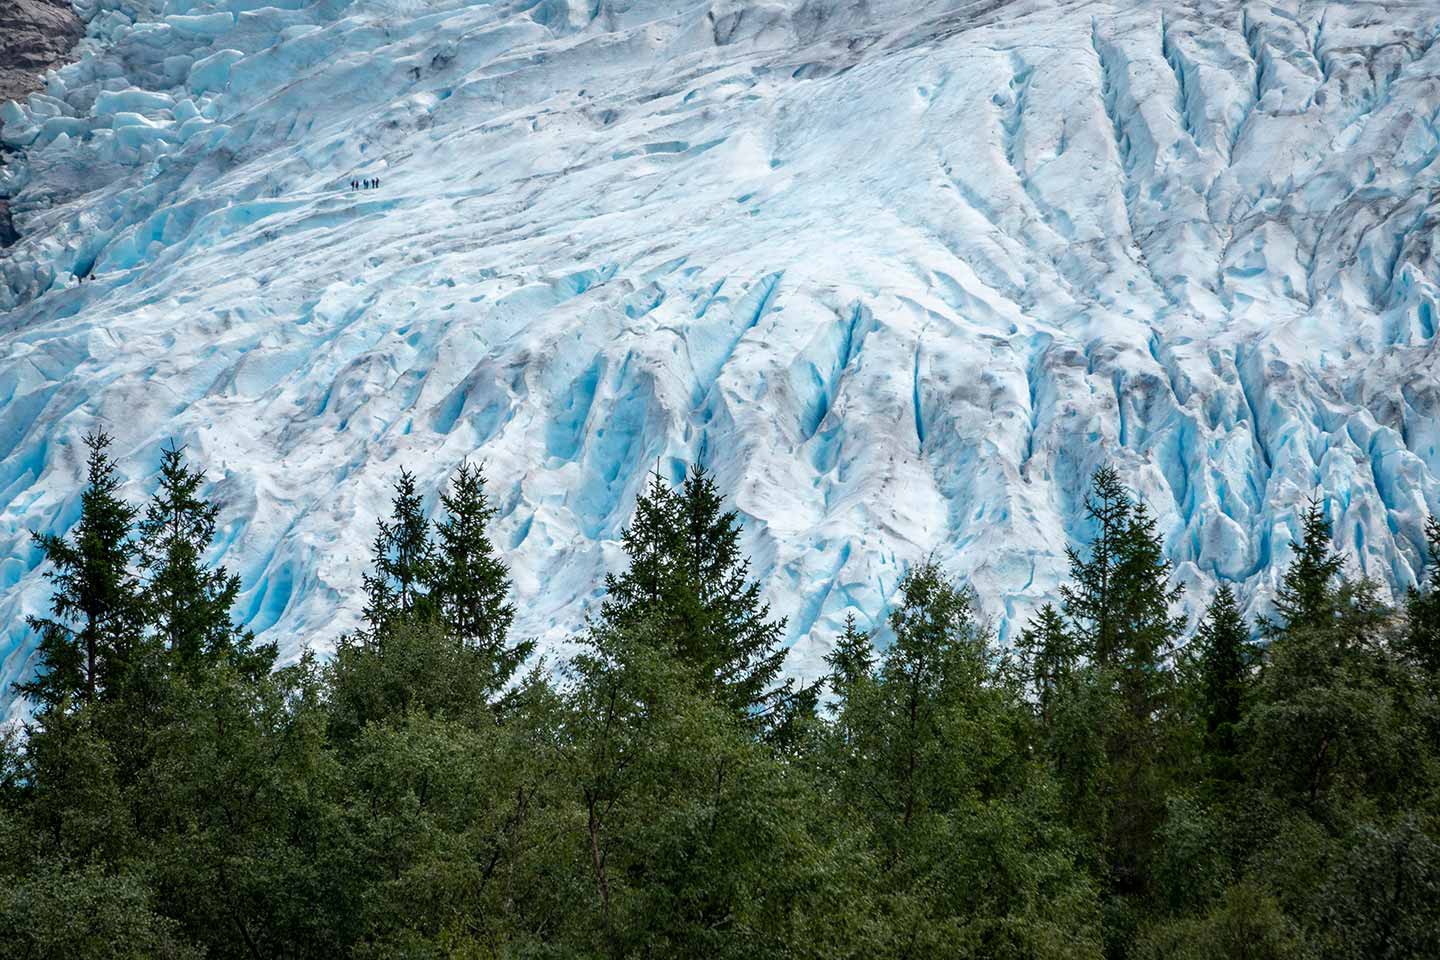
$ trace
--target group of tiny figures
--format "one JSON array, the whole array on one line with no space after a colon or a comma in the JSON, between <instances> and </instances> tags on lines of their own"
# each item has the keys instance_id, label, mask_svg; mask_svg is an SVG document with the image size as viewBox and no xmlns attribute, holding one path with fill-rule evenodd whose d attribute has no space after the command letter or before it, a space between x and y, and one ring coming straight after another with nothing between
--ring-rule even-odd
<instances>
[{"instance_id":1,"label":"group of tiny figures","mask_svg":"<svg viewBox=\"0 0 1440 960\"><path fill-rule=\"evenodd\" d=\"M379 178L367 178L363 179L351 179L350 186L352 190L367 189L374 189L379 187L380 183Z\"/></svg>"}]
</instances>

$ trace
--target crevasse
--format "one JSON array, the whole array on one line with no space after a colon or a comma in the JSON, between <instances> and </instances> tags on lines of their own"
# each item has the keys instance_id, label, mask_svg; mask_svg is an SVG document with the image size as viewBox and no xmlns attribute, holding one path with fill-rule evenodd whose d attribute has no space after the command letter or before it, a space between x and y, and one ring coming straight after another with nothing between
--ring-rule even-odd
<instances>
[{"instance_id":1,"label":"crevasse","mask_svg":"<svg viewBox=\"0 0 1440 960\"><path fill-rule=\"evenodd\" d=\"M522 633L558 643L580 622L646 473L705 459L743 515L756 570L791 627L793 673L813 676L846 610L878 623L904 566L931 553L980 590L1006 637L1057 588L1066 542L1085 537L1078 499L1088 473L1109 459L1158 513L1179 578L1201 593L1218 578L1239 582L1252 614L1265 608L1305 496L1320 492L1356 568L1404 588L1420 571L1422 518L1440 506L1440 364L1436 352L1440 153L1440 11L1424 4L767 0L373 3L228 0L92 0L78 61L47 76L45 91L2 109L8 158L0 179L22 238L0 255L0 609L6 685L30 670L34 639L18 624L48 596L26 530L65 530L78 513L79 435L99 425L114 434L133 498L149 493L162 440L186 442L224 506L220 557L245 577L244 617L291 655L354 624L369 539L402 464L432 493L464 456L484 460L514 575ZM349 181L377 176L381 189L351 191Z\"/></svg>"}]
</instances>

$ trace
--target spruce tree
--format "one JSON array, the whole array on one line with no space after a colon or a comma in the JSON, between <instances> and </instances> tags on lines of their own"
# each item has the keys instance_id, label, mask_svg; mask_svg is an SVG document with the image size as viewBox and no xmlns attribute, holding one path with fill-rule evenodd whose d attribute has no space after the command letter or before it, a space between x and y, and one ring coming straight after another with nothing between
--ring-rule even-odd
<instances>
[{"instance_id":1,"label":"spruce tree","mask_svg":"<svg viewBox=\"0 0 1440 960\"><path fill-rule=\"evenodd\" d=\"M1261 633L1269 640L1254 707L1246 721L1247 755L1252 776L1279 798L1321 819L1337 818L1349 801L1366 792L1377 798L1395 794L1397 784L1411 777L1409 762L1394 741L1399 730L1391 700L1396 675L1392 653L1382 641L1392 630L1393 612L1377 598L1377 585L1365 578L1354 582L1343 575L1343 558L1333 550L1330 527L1319 499L1311 499L1301 514L1303 536L1285 573L1275 602L1278 618L1261 620Z\"/></svg>"},{"instance_id":2,"label":"spruce tree","mask_svg":"<svg viewBox=\"0 0 1440 960\"><path fill-rule=\"evenodd\" d=\"M1199 714L1205 725L1205 748L1211 768L1220 779L1231 779L1237 774L1234 765L1237 749L1238 730L1253 669L1259 659L1259 651L1251 640L1235 596L1229 584L1221 584L1199 627L1189 655L1198 673Z\"/></svg>"},{"instance_id":3,"label":"spruce tree","mask_svg":"<svg viewBox=\"0 0 1440 960\"><path fill-rule=\"evenodd\" d=\"M1121 711L1107 731L1106 747L1115 787L1110 822L1110 880L1121 894L1141 894L1147 890L1156 831L1164 820L1163 795L1168 742L1174 733L1174 677L1169 665L1185 620L1170 611L1181 597L1182 587L1170 585L1171 564L1164 557L1163 541L1144 504L1135 504L1115 546L1116 558L1110 598L1113 645L1108 668L1119 697Z\"/></svg>"},{"instance_id":4,"label":"spruce tree","mask_svg":"<svg viewBox=\"0 0 1440 960\"><path fill-rule=\"evenodd\" d=\"M403 468L394 486L391 519L378 521L378 530L372 545L372 574L365 574L362 581L367 597L363 615L366 624L365 637L372 642L378 642L401 619L426 619L435 612L426 588L434 581L435 549L431 536L430 524L423 512L423 499L416 489L414 475Z\"/></svg>"},{"instance_id":5,"label":"spruce tree","mask_svg":"<svg viewBox=\"0 0 1440 960\"><path fill-rule=\"evenodd\" d=\"M1122 669L1122 682L1133 717L1139 722L1161 711L1169 676L1164 666L1174 652L1185 623L1184 616L1171 611L1183 596L1183 586L1170 584L1172 566L1164 555L1164 544L1155 521L1144 504L1134 504L1118 542L1110 602L1114 639L1111 660Z\"/></svg>"},{"instance_id":6,"label":"spruce tree","mask_svg":"<svg viewBox=\"0 0 1440 960\"><path fill-rule=\"evenodd\" d=\"M860 754L869 746L863 741L871 718L870 699L875 690L875 667L877 658L870 633L860 630L853 612L848 612L844 629L825 660L829 668L827 680L833 699L826 705L827 723L821 727L827 734L831 749L820 754L821 762L829 765L827 773L830 778L843 780L852 776Z\"/></svg>"},{"instance_id":7,"label":"spruce tree","mask_svg":"<svg viewBox=\"0 0 1440 960\"><path fill-rule=\"evenodd\" d=\"M843 633L837 638L834 648L824 659L830 668L829 683L832 691L838 697L843 697L871 675L875 660L873 644L869 633L859 630L854 613L847 612Z\"/></svg>"},{"instance_id":8,"label":"spruce tree","mask_svg":"<svg viewBox=\"0 0 1440 960\"><path fill-rule=\"evenodd\" d=\"M1154 519L1143 504L1136 504L1112 468L1102 467L1093 475L1092 488L1085 498L1085 511L1097 526L1086 560L1073 547L1067 548L1072 582L1059 589L1070 629L1050 642L1064 644L1065 657L1077 660L1084 655L1102 669L1116 668L1125 681L1132 708L1137 717L1149 714L1155 706L1145 695L1161 662L1172 652L1184 619L1170 612L1184 588L1170 585L1171 565L1164 555L1164 544Z\"/></svg>"},{"instance_id":9,"label":"spruce tree","mask_svg":"<svg viewBox=\"0 0 1440 960\"><path fill-rule=\"evenodd\" d=\"M1104 734L1109 726L1109 696L1097 679L1098 669L1085 658L1082 641L1052 603L1040 608L1022 634L1019 644L1022 674L1034 700L1038 751L1050 762L1073 818L1087 829L1096 829L1096 819L1084 814L1100 807L1095 795L1104 771Z\"/></svg>"},{"instance_id":10,"label":"spruce tree","mask_svg":"<svg viewBox=\"0 0 1440 960\"><path fill-rule=\"evenodd\" d=\"M1405 629L1401 643L1402 651L1410 660L1433 677L1440 678L1440 517L1432 516L1428 519L1425 530L1428 559L1426 579L1419 589L1412 588L1407 595Z\"/></svg>"},{"instance_id":11,"label":"spruce tree","mask_svg":"<svg viewBox=\"0 0 1440 960\"><path fill-rule=\"evenodd\" d=\"M888 621L895 639L871 666L864 637L853 630L831 659L841 680L824 756L838 806L837 816L873 847L875 944L858 948L853 955L936 958L960 955L1039 957L1094 956L1094 887L1077 864L1072 834L1058 825L1052 791L1026 740L1029 710L993 654L972 590L954 585L935 562L927 561L907 571L899 586L900 598Z\"/></svg>"},{"instance_id":12,"label":"spruce tree","mask_svg":"<svg viewBox=\"0 0 1440 960\"><path fill-rule=\"evenodd\" d=\"M786 651L781 646L786 619L769 620L769 603L761 599L761 583L749 579L750 558L742 555L739 544L740 526L736 510L726 511L714 481L704 468L696 465L683 485L678 506L685 539L685 572L693 605L687 618L696 633L685 641L696 661L721 682L733 706L753 709L785 699L785 689L773 686L783 666Z\"/></svg>"},{"instance_id":13,"label":"spruce tree","mask_svg":"<svg viewBox=\"0 0 1440 960\"><path fill-rule=\"evenodd\" d=\"M147 619L157 632L174 667L183 672L196 672L203 659L252 656L252 634L233 623L232 610L241 588L240 578L221 567L208 568L203 559L213 544L219 507L199 496L206 477L203 471L188 468L182 448L172 445L163 449L159 486L138 526L137 559L144 576L142 596ZM260 651L260 662L250 665L262 671L273 663L273 648L270 656Z\"/></svg>"},{"instance_id":14,"label":"spruce tree","mask_svg":"<svg viewBox=\"0 0 1440 960\"><path fill-rule=\"evenodd\" d=\"M647 489L638 497L631 522L622 532L622 545L628 560L627 570L621 574L607 573L605 579L606 598L601 607L602 622L608 627L621 628L634 625L648 616L665 602L665 590L683 546L677 494L657 472L651 474Z\"/></svg>"},{"instance_id":15,"label":"spruce tree","mask_svg":"<svg viewBox=\"0 0 1440 960\"><path fill-rule=\"evenodd\" d=\"M912 842L906 837L919 820L956 805L975 784L958 782L954 775L984 751L984 744L976 740L957 753L950 729L977 707L987 676L986 640L977 622L973 592L956 587L933 560L907 570L899 583L899 601L887 619L895 639L876 660L868 637L849 626L830 658L837 695L832 732L837 738L839 787L850 805L871 820L891 861ZM964 768L967 777L981 772ZM981 730L971 726L972 737Z\"/></svg>"},{"instance_id":16,"label":"spruce tree","mask_svg":"<svg viewBox=\"0 0 1440 960\"><path fill-rule=\"evenodd\" d=\"M1117 635L1118 625L1113 597L1117 569L1121 561L1121 546L1135 506L1114 469L1107 465L1098 469L1092 477L1091 486L1084 499L1086 517L1095 524L1095 535L1090 543L1089 558L1084 560L1072 546L1066 549L1073 584L1061 586L1062 606L1084 653L1102 665L1108 665L1117 654L1119 645Z\"/></svg>"},{"instance_id":17,"label":"spruce tree","mask_svg":"<svg viewBox=\"0 0 1440 960\"><path fill-rule=\"evenodd\" d=\"M1042 725L1048 726L1052 718L1054 702L1062 687L1078 670L1082 662L1080 645L1067 626L1064 618L1051 603L1045 603L1023 631L1018 646L1025 675L1035 697Z\"/></svg>"},{"instance_id":18,"label":"spruce tree","mask_svg":"<svg viewBox=\"0 0 1440 960\"><path fill-rule=\"evenodd\" d=\"M1174 678L1169 664L1184 618L1171 612L1182 590L1170 584L1171 568L1155 521L1143 504L1136 503L1113 469L1104 466L1094 474L1084 509L1096 528L1087 559L1070 547L1071 582L1060 589L1073 647L1066 651L1089 661L1078 682L1065 692L1067 702L1051 708L1067 718L1047 735L1056 766L1069 794L1076 825L1093 831L1106 850L1108 878L1112 891L1125 896L1143 894L1155 833L1163 818L1163 762L1172 733ZM1101 754L1094 753L1098 737Z\"/></svg>"},{"instance_id":19,"label":"spruce tree","mask_svg":"<svg viewBox=\"0 0 1440 960\"><path fill-rule=\"evenodd\" d=\"M946 714L977 693L986 675L985 639L977 624L974 595L951 584L933 560L908 571L900 585L902 601L889 617L895 641L886 652L881 668L881 682L895 693L885 767L879 774L896 786L894 802L902 829L909 827L916 813L936 803L952 803L944 778L934 778L927 762L935 760L931 752L943 742L940 732Z\"/></svg>"},{"instance_id":20,"label":"spruce tree","mask_svg":"<svg viewBox=\"0 0 1440 960\"><path fill-rule=\"evenodd\" d=\"M1323 628L1330 624L1338 613L1338 594L1336 582L1343 568L1343 558L1332 549L1331 528L1320 498L1311 498L1301 514L1302 536L1299 542L1291 541L1295 556L1285 573L1274 604L1280 619L1262 618L1260 622L1261 633L1272 637L1283 631Z\"/></svg>"},{"instance_id":21,"label":"spruce tree","mask_svg":"<svg viewBox=\"0 0 1440 960\"><path fill-rule=\"evenodd\" d=\"M49 534L31 533L52 567L44 576L54 585L50 618L30 617L26 623L40 634L38 674L33 680L16 685L16 690L46 710L68 703L88 703L115 695L123 685L142 639L142 618L138 582L132 570L135 550L131 530L138 510L116 495L122 483L107 452L112 439L103 432L87 435L87 485L82 494L81 516L69 538Z\"/></svg>"},{"instance_id":22,"label":"spruce tree","mask_svg":"<svg viewBox=\"0 0 1440 960\"><path fill-rule=\"evenodd\" d=\"M485 479L480 468L463 462L453 478L451 490L441 496L441 504L448 516L436 526L436 546L432 563L429 597L449 636L464 647L479 653L492 663L495 689L502 687L533 650L533 642L526 641L507 646L507 635L516 611L507 599L510 588L508 572L486 531L496 512L485 493Z\"/></svg>"},{"instance_id":23,"label":"spruce tree","mask_svg":"<svg viewBox=\"0 0 1440 960\"><path fill-rule=\"evenodd\" d=\"M712 478L703 467L694 467L678 491L671 489L657 473L638 501L634 518L621 539L630 563L625 573L606 575L607 598L602 605L600 627L604 630L634 631L649 623L644 635L663 637L673 653L703 683L709 685L721 700L739 712L768 714L781 709L797 693L792 686L775 684L786 653L780 645L786 621L769 619L769 604L762 600L760 583L749 579L749 560L740 550L738 513L726 510Z\"/></svg>"}]
</instances>

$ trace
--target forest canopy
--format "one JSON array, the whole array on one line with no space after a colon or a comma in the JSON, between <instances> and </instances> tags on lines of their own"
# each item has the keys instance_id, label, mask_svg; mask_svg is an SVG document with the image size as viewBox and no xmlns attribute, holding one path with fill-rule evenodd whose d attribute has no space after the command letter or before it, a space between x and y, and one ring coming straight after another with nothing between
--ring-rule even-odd
<instances>
[{"instance_id":1,"label":"forest canopy","mask_svg":"<svg viewBox=\"0 0 1440 960\"><path fill-rule=\"evenodd\" d=\"M1271 617L1248 623L1231 588L1220 586L1190 630L1155 518L1110 467L1095 473L1085 502L1092 538L1072 547L1060 602L1038 610L1013 648L999 646L976 593L932 561L912 566L899 585L882 645L851 615L817 684L784 679L783 628L742 550L740 521L701 466L675 486L653 476L623 534L624 563L604 576L602 604L576 637L576 655L549 661L515 635L506 557L489 532L495 514L480 467L460 464L431 517L410 473L396 478L391 512L376 529L359 630L340 639L334 658L277 666L277 651L236 623L237 576L210 563L219 507L204 498L205 474L170 445L149 503L126 503L106 435L92 435L79 521L67 536L37 536L52 591L48 616L34 618L40 670L17 688L31 712L0 754L0 955L31 958L916 958L1248 958L1436 958L1440 943L1440 521L1429 521L1426 578L1393 608L1378 583L1348 576L1320 498L1296 504L1300 530Z\"/></svg>"}]
</instances>

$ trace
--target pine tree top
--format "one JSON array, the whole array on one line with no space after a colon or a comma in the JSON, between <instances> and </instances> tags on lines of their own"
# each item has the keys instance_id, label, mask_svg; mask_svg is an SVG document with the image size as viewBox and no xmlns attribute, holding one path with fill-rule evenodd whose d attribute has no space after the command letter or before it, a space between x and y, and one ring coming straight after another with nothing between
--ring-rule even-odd
<instances>
[{"instance_id":1,"label":"pine tree top","mask_svg":"<svg viewBox=\"0 0 1440 960\"><path fill-rule=\"evenodd\" d=\"M824 658L830 669L830 681L832 688L837 691L851 686L871 674L875 661L875 654L870 632L859 630L854 611L847 611L844 628L830 653Z\"/></svg>"},{"instance_id":2,"label":"pine tree top","mask_svg":"<svg viewBox=\"0 0 1440 960\"><path fill-rule=\"evenodd\" d=\"M372 565L374 572L361 578L368 600L363 614L368 639L375 642L400 617L429 614L427 588L433 581L436 560L430 522L423 509L423 498L418 491L414 474L402 468L395 484L390 519L377 521L377 533L372 545Z\"/></svg>"},{"instance_id":3,"label":"pine tree top","mask_svg":"<svg viewBox=\"0 0 1440 960\"><path fill-rule=\"evenodd\" d=\"M599 630L628 630L666 638L675 655L718 691L726 702L743 712L766 712L787 692L776 683L786 654L781 644L786 620L770 620L770 606L762 597L760 582L749 579L750 562L741 549L739 513L726 508L713 478L703 466L696 465L677 490L656 472L638 499L632 520L622 533L622 543L630 563L625 571L605 575L606 598L602 603Z\"/></svg>"},{"instance_id":4,"label":"pine tree top","mask_svg":"<svg viewBox=\"0 0 1440 960\"><path fill-rule=\"evenodd\" d=\"M31 532L50 565L44 576L53 586L50 618L30 617L26 623L40 634L38 674L32 681L15 685L18 692L48 709L69 702L90 702L122 683L141 632L141 609L138 599L139 583L132 569L135 547L132 535L137 509L117 496L122 480L108 450L112 442L108 434L98 431L83 438L88 451L86 485L81 495L81 516L68 537Z\"/></svg>"},{"instance_id":5,"label":"pine tree top","mask_svg":"<svg viewBox=\"0 0 1440 960\"><path fill-rule=\"evenodd\" d=\"M1426 519L1425 534L1427 544L1428 564L1427 576L1429 588L1432 592L1440 593L1440 516L1432 515Z\"/></svg>"},{"instance_id":6,"label":"pine tree top","mask_svg":"<svg viewBox=\"0 0 1440 960\"><path fill-rule=\"evenodd\" d=\"M1280 621L1262 620L1262 632L1271 635L1284 631L1325 626L1336 614L1337 582L1343 570L1343 557L1333 549L1331 528L1323 501L1317 497L1311 497L1300 515L1302 534L1299 541L1290 541L1295 556L1284 574L1274 603Z\"/></svg>"}]
</instances>

